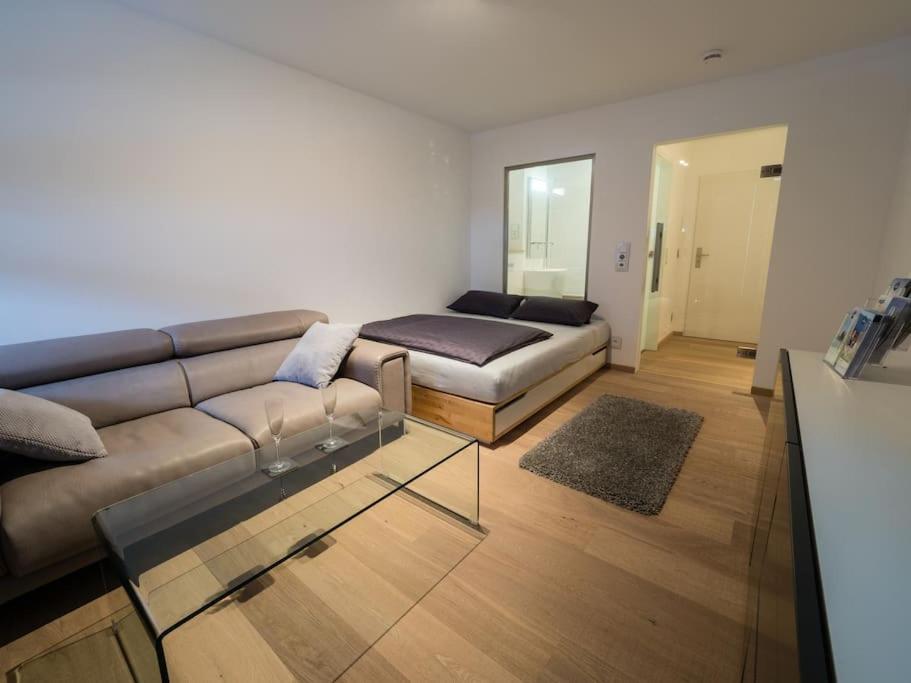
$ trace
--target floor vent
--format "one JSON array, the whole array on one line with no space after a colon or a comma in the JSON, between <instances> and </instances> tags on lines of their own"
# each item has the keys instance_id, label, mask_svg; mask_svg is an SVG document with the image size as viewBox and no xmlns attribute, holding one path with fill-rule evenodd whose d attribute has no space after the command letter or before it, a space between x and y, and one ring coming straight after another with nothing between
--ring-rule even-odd
<instances>
[{"instance_id":1,"label":"floor vent","mask_svg":"<svg viewBox=\"0 0 911 683\"><path fill-rule=\"evenodd\" d=\"M756 357L756 348L748 346L737 346L737 357L755 359Z\"/></svg>"}]
</instances>

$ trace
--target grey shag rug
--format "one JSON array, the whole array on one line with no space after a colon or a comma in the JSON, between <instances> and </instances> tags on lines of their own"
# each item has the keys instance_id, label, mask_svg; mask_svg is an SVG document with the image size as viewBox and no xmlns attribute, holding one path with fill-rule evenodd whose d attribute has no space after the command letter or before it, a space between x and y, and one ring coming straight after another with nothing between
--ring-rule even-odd
<instances>
[{"instance_id":1,"label":"grey shag rug","mask_svg":"<svg viewBox=\"0 0 911 683\"><path fill-rule=\"evenodd\" d=\"M703 417L690 411L668 408L638 400L604 394L524 455L519 463L521 467L556 482L642 514L655 515L661 511L689 450L703 422Z\"/></svg>"}]
</instances>

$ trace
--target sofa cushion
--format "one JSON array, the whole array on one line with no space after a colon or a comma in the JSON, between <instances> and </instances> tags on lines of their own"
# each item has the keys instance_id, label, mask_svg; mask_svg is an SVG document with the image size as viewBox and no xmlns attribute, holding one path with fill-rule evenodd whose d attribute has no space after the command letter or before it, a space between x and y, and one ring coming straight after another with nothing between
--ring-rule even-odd
<instances>
[{"instance_id":1,"label":"sofa cushion","mask_svg":"<svg viewBox=\"0 0 911 683\"><path fill-rule=\"evenodd\" d=\"M259 446L268 443L271 438L265 412L265 402L267 398L281 399L284 407L284 423L282 434L287 437L318 426L326 421L320 390L298 384L286 382L272 382L266 384L212 398L197 405L198 409L241 430ZM348 379L337 379L336 383L338 390L336 416L358 414L367 419L375 418L380 408L380 396L377 391L359 382Z\"/></svg>"},{"instance_id":2,"label":"sofa cushion","mask_svg":"<svg viewBox=\"0 0 911 683\"><path fill-rule=\"evenodd\" d=\"M17 478L2 485L0 495L3 506L0 521L0 541L8 570L14 575L21 576L95 547L99 544L91 522L92 515L99 509L157 486L239 455L252 451L252 444L244 435L232 427L191 408L181 408L122 423L99 431L108 452L107 457L71 465L62 465Z\"/></svg>"},{"instance_id":3,"label":"sofa cushion","mask_svg":"<svg viewBox=\"0 0 911 683\"><path fill-rule=\"evenodd\" d=\"M275 373L297 342L296 338L201 355L179 361L185 372L190 394L190 400L193 405L215 396L263 384L271 381Z\"/></svg>"},{"instance_id":4,"label":"sofa cushion","mask_svg":"<svg viewBox=\"0 0 911 683\"><path fill-rule=\"evenodd\" d=\"M23 389L23 392L62 404L88 416L96 429L160 412L190 406L186 381L178 362L173 361L131 368Z\"/></svg>"},{"instance_id":5,"label":"sofa cushion","mask_svg":"<svg viewBox=\"0 0 911 683\"><path fill-rule=\"evenodd\" d=\"M145 364L161 362L174 356L171 338L159 331L148 329L129 330L30 342L0 346L0 387L14 389L38 385Z\"/></svg>"},{"instance_id":6,"label":"sofa cushion","mask_svg":"<svg viewBox=\"0 0 911 683\"><path fill-rule=\"evenodd\" d=\"M0 485L6 482L31 473L58 466L59 463L38 460L9 452L5 451L0 451Z\"/></svg>"},{"instance_id":7,"label":"sofa cushion","mask_svg":"<svg viewBox=\"0 0 911 683\"><path fill-rule=\"evenodd\" d=\"M0 449L40 460L67 462L78 462L107 455L104 446L87 416L65 406L38 397L15 391L0 389Z\"/></svg>"},{"instance_id":8,"label":"sofa cushion","mask_svg":"<svg viewBox=\"0 0 911 683\"><path fill-rule=\"evenodd\" d=\"M188 323L166 327L160 330L170 336L173 342L176 355L182 358L302 336L312 323L318 321L327 322L328 318L324 313L306 310L291 310Z\"/></svg>"},{"instance_id":9,"label":"sofa cushion","mask_svg":"<svg viewBox=\"0 0 911 683\"><path fill-rule=\"evenodd\" d=\"M317 388L325 387L331 382L360 332L360 325L336 324L329 324L317 322L309 328L279 368L274 378L280 381L294 382Z\"/></svg>"}]
</instances>

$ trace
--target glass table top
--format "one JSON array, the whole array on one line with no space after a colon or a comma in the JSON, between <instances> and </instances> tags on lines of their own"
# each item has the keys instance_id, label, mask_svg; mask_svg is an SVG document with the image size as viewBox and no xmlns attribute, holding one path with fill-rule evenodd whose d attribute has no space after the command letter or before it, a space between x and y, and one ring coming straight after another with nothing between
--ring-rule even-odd
<instances>
[{"instance_id":1,"label":"glass table top","mask_svg":"<svg viewBox=\"0 0 911 683\"><path fill-rule=\"evenodd\" d=\"M93 519L128 590L157 639L317 541L377 503L398 492L408 492L475 526L478 521L477 440L400 413L384 412L374 417L350 416L337 419L334 432L348 444L328 454L316 447L328 438L327 424L281 440L281 458L293 462L293 469L274 477L264 470L277 458L272 444L192 474L100 510Z\"/></svg>"}]
</instances>

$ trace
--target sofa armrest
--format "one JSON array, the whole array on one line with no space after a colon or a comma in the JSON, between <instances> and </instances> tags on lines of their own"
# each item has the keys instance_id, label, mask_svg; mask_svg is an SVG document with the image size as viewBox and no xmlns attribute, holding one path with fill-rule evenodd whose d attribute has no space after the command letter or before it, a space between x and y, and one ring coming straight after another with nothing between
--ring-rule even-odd
<instances>
[{"instance_id":1,"label":"sofa armrest","mask_svg":"<svg viewBox=\"0 0 911 683\"><path fill-rule=\"evenodd\" d=\"M411 383L410 360L407 349L400 347L362 339L358 339L339 371L338 376L355 380L372 387L380 393L383 409L409 413L411 409Z\"/></svg>"}]
</instances>

